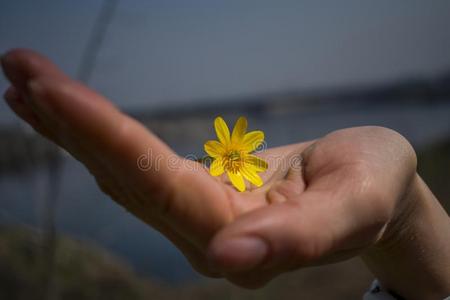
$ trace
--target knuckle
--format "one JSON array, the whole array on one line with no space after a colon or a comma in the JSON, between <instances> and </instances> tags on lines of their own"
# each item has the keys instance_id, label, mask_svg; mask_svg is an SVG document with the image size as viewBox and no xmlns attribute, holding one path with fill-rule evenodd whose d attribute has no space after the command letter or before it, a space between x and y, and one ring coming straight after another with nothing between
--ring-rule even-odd
<instances>
[{"instance_id":1,"label":"knuckle","mask_svg":"<svg viewBox=\"0 0 450 300\"><path fill-rule=\"evenodd\" d=\"M417 158L416 153L413 147L406 137L397 131L386 127L375 126L371 126L367 128L373 134L383 139L386 145L390 147L392 151L395 151L396 157L411 166L415 169L417 164Z\"/></svg>"}]
</instances>

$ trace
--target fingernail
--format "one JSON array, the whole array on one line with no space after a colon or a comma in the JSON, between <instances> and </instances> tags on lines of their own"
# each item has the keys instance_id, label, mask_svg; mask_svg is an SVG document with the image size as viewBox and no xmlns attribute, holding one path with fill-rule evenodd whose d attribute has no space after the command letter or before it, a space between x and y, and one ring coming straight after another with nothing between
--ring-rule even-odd
<instances>
[{"instance_id":1,"label":"fingernail","mask_svg":"<svg viewBox=\"0 0 450 300\"><path fill-rule=\"evenodd\" d=\"M264 262L269 252L269 248L266 242L259 238L255 237L239 237L227 240L216 242L218 243L213 244L209 252L208 259L212 268L227 272L235 272L249 270L253 269Z\"/></svg>"}]
</instances>

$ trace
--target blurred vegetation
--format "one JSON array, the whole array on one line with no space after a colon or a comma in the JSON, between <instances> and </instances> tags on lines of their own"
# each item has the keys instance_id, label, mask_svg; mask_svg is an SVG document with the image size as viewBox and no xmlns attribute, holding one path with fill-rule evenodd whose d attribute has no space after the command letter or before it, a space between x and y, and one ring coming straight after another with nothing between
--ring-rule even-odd
<instances>
[{"instance_id":1,"label":"blurred vegetation","mask_svg":"<svg viewBox=\"0 0 450 300\"><path fill-rule=\"evenodd\" d=\"M40 233L31 229L4 227L0 229L0 299L141 299L141 282L126 265L116 258L91 245L79 242L63 237L58 238L54 267L52 271L53 282L49 285L46 281L47 276L46 250L43 237ZM150 291L152 284L145 287Z\"/></svg>"},{"instance_id":2,"label":"blurred vegetation","mask_svg":"<svg viewBox=\"0 0 450 300\"><path fill-rule=\"evenodd\" d=\"M159 282L155 279L139 277L125 262L94 245L63 236L57 237L53 266L49 268L43 235L34 229L22 227L4 227L0 228L0 299L20 300L37 299L97 300L102 299L115 300L154 299L158 300L183 299L218 299L250 299L360 299L372 280L372 276L358 258L346 262L303 270L280 276L263 289L248 291L235 287L223 280L206 279L177 285ZM450 210L450 187L448 178L450 167L450 139L430 146L418 153L418 171L449 212Z\"/></svg>"},{"instance_id":3,"label":"blurred vegetation","mask_svg":"<svg viewBox=\"0 0 450 300\"><path fill-rule=\"evenodd\" d=\"M315 268L281 276L275 280L265 288L253 291L247 291L231 285L223 280L205 280L177 285L171 285L152 279L139 277L123 262L102 249L90 244L65 237L58 237L51 285L45 284L46 270L45 247L40 233L30 228L2 227L0 231L0 299L20 300L39 299L89 300L94 299L122 300L147 299L165 300L176 299L198 300L203 299L263 299L298 299L299 296L305 299L320 299L333 295L332 299L352 299L359 298L370 282L371 276L360 261L355 259L344 263ZM50 287L46 291L45 286Z\"/></svg>"}]
</instances>

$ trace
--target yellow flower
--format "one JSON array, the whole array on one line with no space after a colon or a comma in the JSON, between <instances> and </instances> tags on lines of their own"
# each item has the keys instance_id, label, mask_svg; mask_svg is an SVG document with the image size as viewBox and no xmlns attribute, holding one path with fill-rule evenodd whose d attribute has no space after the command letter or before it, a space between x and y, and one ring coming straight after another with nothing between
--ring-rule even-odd
<instances>
[{"instance_id":1,"label":"yellow flower","mask_svg":"<svg viewBox=\"0 0 450 300\"><path fill-rule=\"evenodd\" d=\"M215 130L219 141L213 140L207 141L204 146L205 151L214 159L210 166L210 174L213 176L218 176L226 172L230 181L236 189L241 192L245 191L245 187L244 178L257 186L262 186L263 182L258 173L267 170L268 164L263 160L252 154L264 141L264 133L261 131L253 131L246 133L247 127L247 119L241 116L237 121L233 129L231 136L227 125L222 117L217 117L214 122Z\"/></svg>"}]
</instances>

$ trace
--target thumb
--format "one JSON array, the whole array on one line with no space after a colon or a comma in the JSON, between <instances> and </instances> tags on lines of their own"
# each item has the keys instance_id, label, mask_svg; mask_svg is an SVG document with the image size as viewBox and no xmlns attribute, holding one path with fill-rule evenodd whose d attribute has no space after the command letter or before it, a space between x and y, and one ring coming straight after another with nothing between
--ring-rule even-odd
<instances>
[{"instance_id":1,"label":"thumb","mask_svg":"<svg viewBox=\"0 0 450 300\"><path fill-rule=\"evenodd\" d=\"M214 237L209 246L208 255L211 267L224 273L230 273L247 272L253 270L274 270L284 271L310 264L317 260L331 251L333 247L333 235L344 230L345 222L339 222L331 216L330 210L338 215L339 206L334 204L338 201L319 201L325 198L330 199L334 195L321 192L307 192L302 195L301 199L286 202L265 207L244 215L223 229Z\"/></svg>"}]
</instances>

